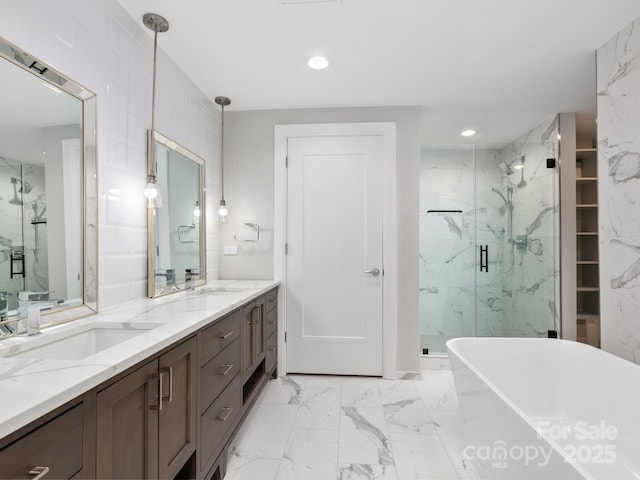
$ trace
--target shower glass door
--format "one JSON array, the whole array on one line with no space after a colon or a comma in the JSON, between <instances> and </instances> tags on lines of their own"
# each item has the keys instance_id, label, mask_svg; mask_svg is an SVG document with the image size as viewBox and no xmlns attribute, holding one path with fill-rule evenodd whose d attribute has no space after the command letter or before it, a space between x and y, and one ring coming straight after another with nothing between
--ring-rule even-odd
<instances>
[{"instance_id":1,"label":"shower glass door","mask_svg":"<svg viewBox=\"0 0 640 480\"><path fill-rule=\"evenodd\" d=\"M451 338L467 336L547 337L558 331L558 219L558 170L555 165L558 154L557 122L553 119L501 148L460 146L423 149L421 159L420 202L420 328L422 353L446 353L446 341Z\"/></svg>"},{"instance_id":2,"label":"shower glass door","mask_svg":"<svg viewBox=\"0 0 640 480\"><path fill-rule=\"evenodd\" d=\"M475 158L473 145L430 148L423 150L421 156L420 203L420 326L422 353L446 353L445 342L451 338L476 335L476 265Z\"/></svg>"}]
</instances>

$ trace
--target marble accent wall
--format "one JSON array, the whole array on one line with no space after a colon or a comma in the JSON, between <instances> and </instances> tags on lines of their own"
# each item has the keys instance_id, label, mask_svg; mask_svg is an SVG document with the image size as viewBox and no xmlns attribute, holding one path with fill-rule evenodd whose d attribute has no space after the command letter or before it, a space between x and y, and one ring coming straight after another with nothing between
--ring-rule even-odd
<instances>
[{"instance_id":1,"label":"marble accent wall","mask_svg":"<svg viewBox=\"0 0 640 480\"><path fill-rule=\"evenodd\" d=\"M601 310L601 345L602 349L640 364L640 214L638 208L640 204L640 18L619 33L597 51L598 163L599 229Z\"/></svg>"},{"instance_id":2,"label":"marble accent wall","mask_svg":"<svg viewBox=\"0 0 640 480\"><path fill-rule=\"evenodd\" d=\"M150 127L153 48L153 36L140 19L131 18L116 0L87 1L83 0L22 0L5 5L0 16L0 35L61 71L97 94L99 222L99 307L103 308L146 296L147 272L147 230L146 209L142 193L146 177L146 130ZM162 35L160 35L158 58L158 92L156 106L156 129L206 160L207 218L207 268L210 279L218 277L217 228L215 203L219 190L219 153L220 115L215 105L162 50ZM174 31L180 27L172 25Z\"/></svg>"}]
</instances>

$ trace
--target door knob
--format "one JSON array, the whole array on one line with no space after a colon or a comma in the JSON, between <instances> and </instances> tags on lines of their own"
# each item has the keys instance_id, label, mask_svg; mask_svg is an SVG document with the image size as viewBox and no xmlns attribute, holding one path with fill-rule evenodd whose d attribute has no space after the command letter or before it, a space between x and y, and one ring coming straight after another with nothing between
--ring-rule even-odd
<instances>
[{"instance_id":1,"label":"door knob","mask_svg":"<svg viewBox=\"0 0 640 480\"><path fill-rule=\"evenodd\" d=\"M365 273L365 274L373 276L377 276L380 274L380 270L378 268L374 268L363 272Z\"/></svg>"}]
</instances>

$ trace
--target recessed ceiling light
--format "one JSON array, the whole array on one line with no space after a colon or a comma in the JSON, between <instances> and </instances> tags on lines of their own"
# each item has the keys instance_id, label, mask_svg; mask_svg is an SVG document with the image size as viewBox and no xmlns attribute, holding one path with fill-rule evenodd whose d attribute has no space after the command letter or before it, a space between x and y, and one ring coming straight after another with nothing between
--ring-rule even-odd
<instances>
[{"instance_id":1,"label":"recessed ceiling light","mask_svg":"<svg viewBox=\"0 0 640 480\"><path fill-rule=\"evenodd\" d=\"M475 130L471 129L469 129L462 131L460 134L461 136L468 137L475 135L477 133Z\"/></svg>"},{"instance_id":2,"label":"recessed ceiling light","mask_svg":"<svg viewBox=\"0 0 640 480\"><path fill-rule=\"evenodd\" d=\"M329 66L329 62L327 58L323 56L315 56L311 58L310 58L308 62L308 66L313 69L318 70L326 69Z\"/></svg>"}]
</instances>

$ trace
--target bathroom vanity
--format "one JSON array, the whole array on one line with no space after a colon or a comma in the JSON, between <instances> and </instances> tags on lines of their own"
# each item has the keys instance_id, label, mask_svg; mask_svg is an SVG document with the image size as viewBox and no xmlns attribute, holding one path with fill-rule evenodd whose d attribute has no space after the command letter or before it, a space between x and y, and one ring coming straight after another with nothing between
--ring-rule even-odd
<instances>
[{"instance_id":1,"label":"bathroom vanity","mask_svg":"<svg viewBox=\"0 0 640 480\"><path fill-rule=\"evenodd\" d=\"M211 286L154 300L142 299L87 319L47 329L40 336L56 335L56 329L73 331L79 323L92 323L101 327L112 322L113 328L136 327L135 336L81 359L37 358L44 347L28 345L31 339L13 338L2 341L0 349L0 392L7 407L0 414L0 478L179 478L220 479L224 477L226 448L269 378L274 375L277 363L277 281L239 281Z\"/></svg>"}]
</instances>

